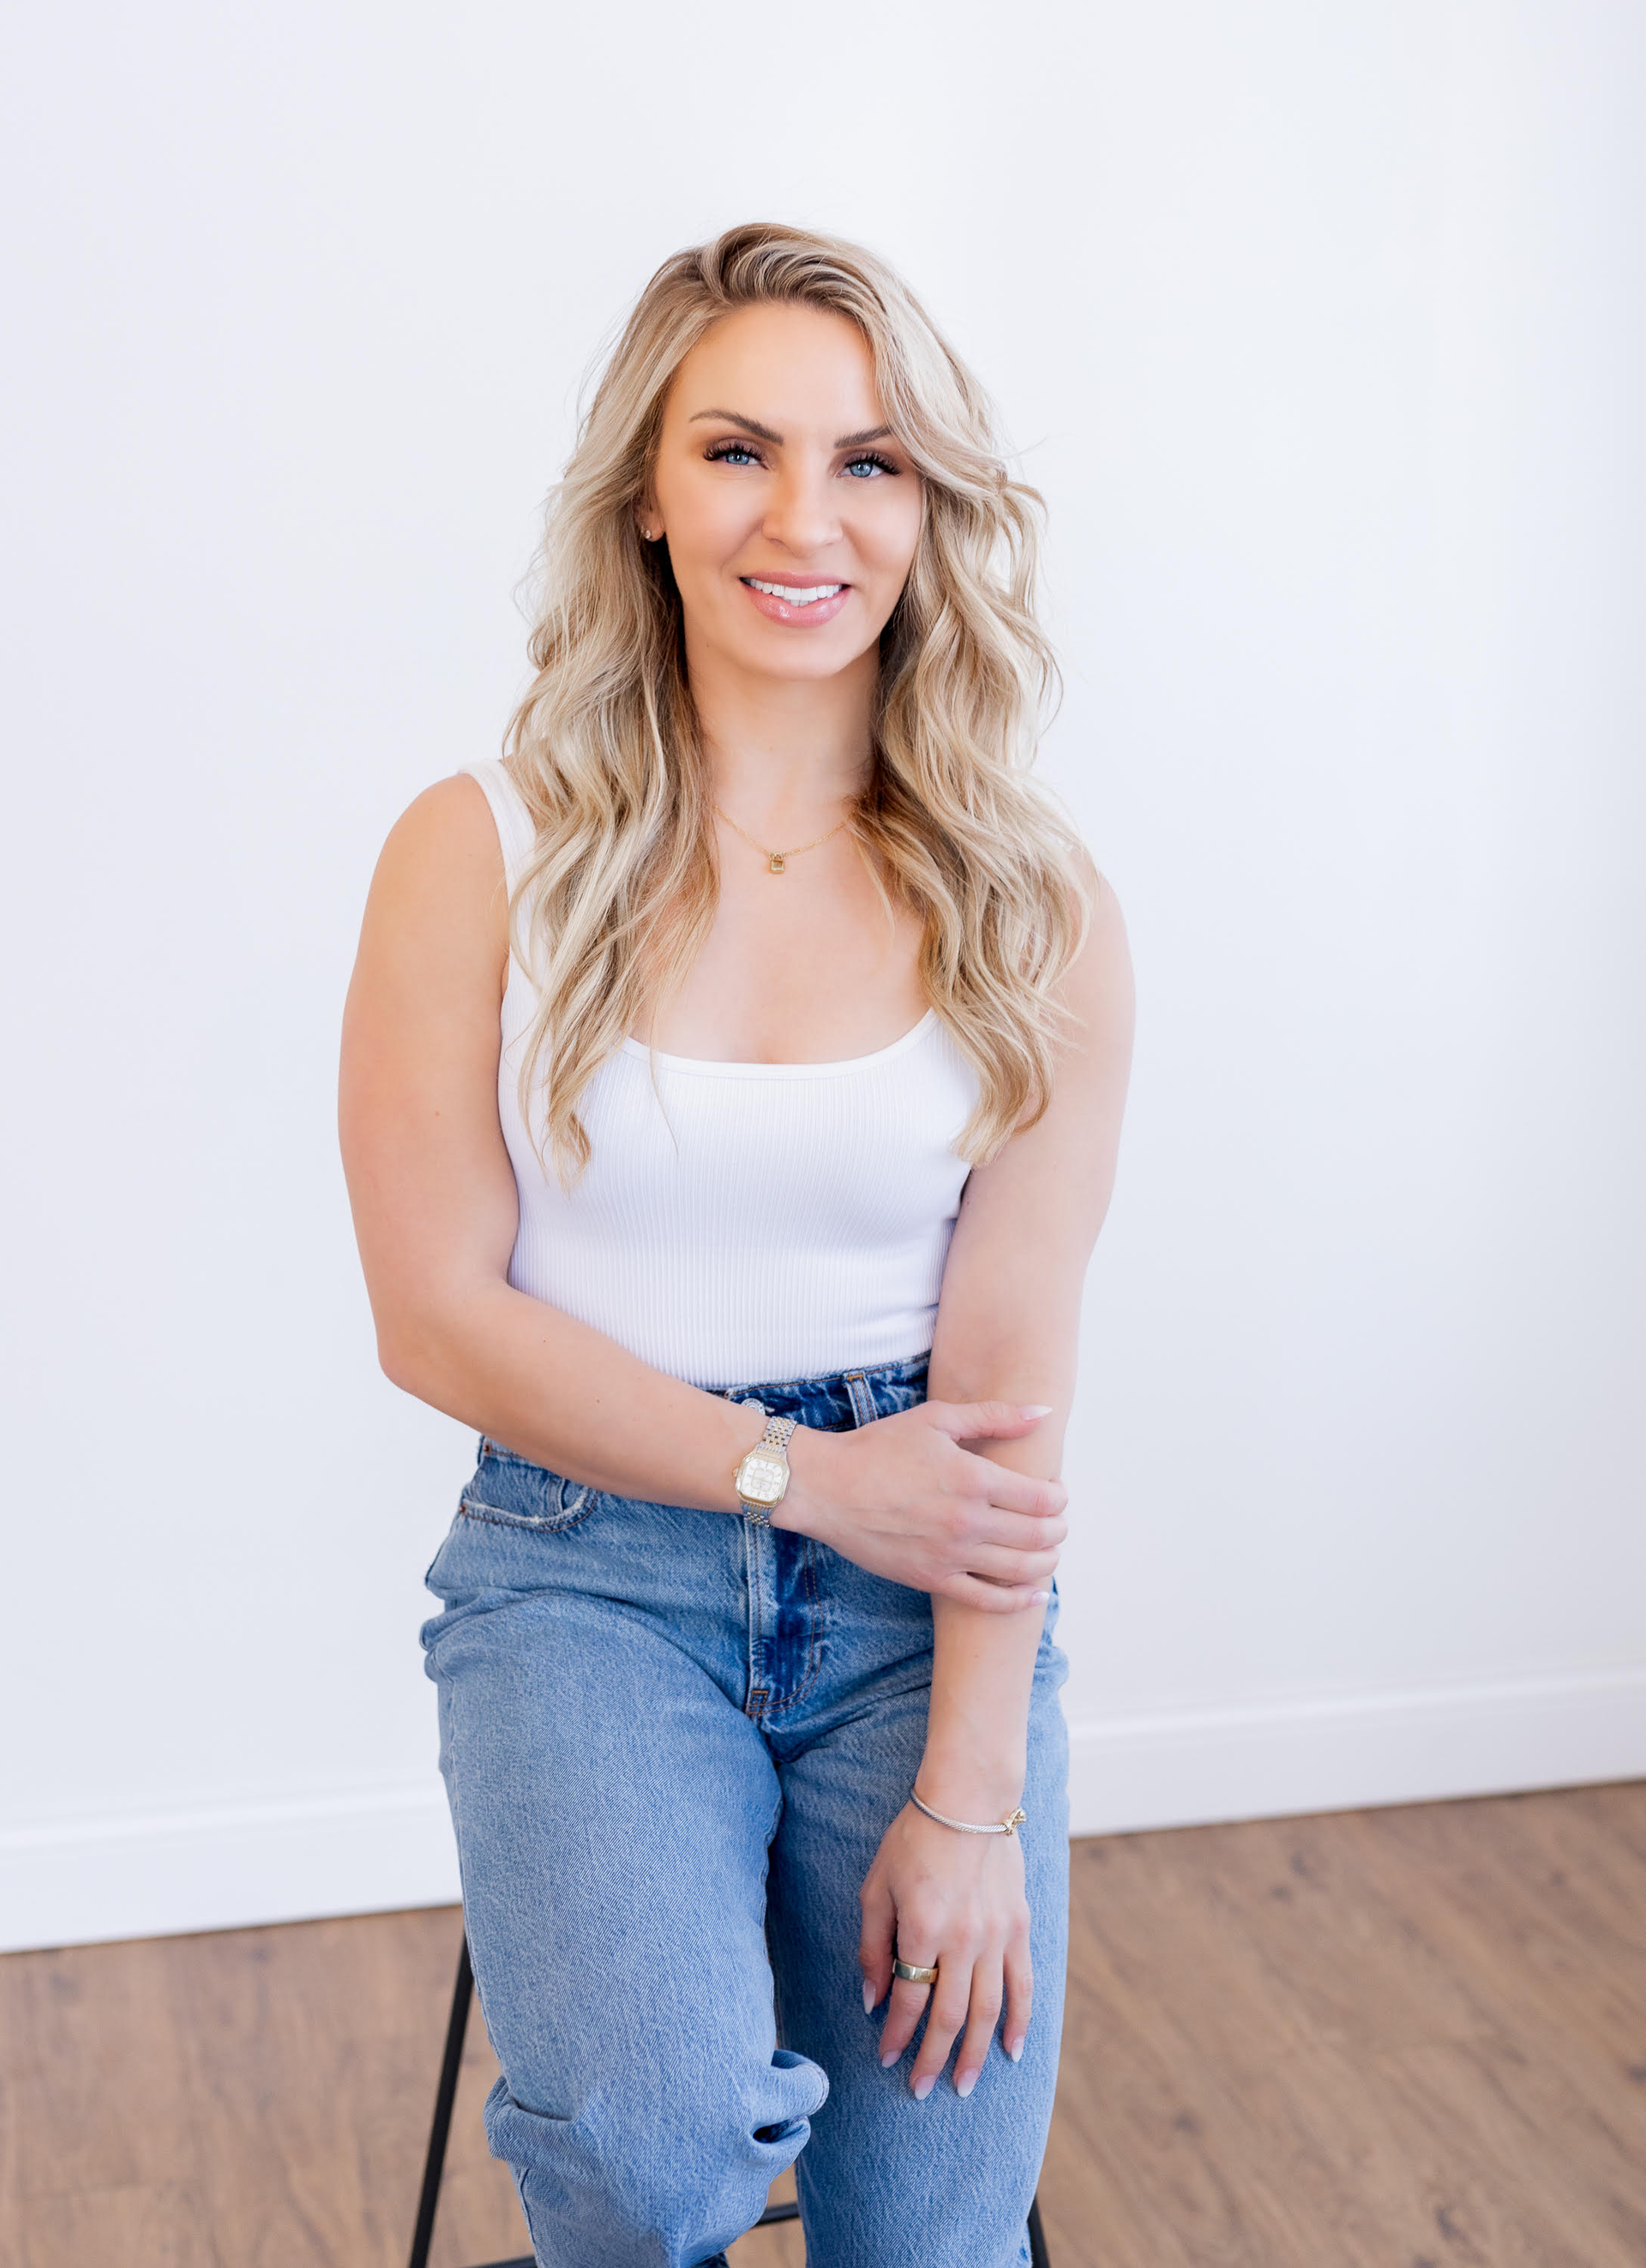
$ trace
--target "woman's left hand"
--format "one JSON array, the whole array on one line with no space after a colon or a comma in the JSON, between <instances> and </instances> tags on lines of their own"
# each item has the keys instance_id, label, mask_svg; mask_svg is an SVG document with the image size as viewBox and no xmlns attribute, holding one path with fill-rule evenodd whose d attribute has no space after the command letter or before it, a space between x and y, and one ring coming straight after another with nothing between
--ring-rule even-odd
<instances>
[{"instance_id":1,"label":"woman's left hand","mask_svg":"<svg viewBox=\"0 0 1646 2268\"><path fill-rule=\"evenodd\" d=\"M1020 2057L1032 2006L1030 1926L1021 1843L1017 1835L970 1836L932 1822L909 1803L887 1829L860 1894L863 1918L860 1948L866 2010L892 1994L881 2038L881 2061L886 2067L898 2061L926 2013L926 2029L909 2078L917 2100L930 2094L962 2032L953 2082L957 2095L968 2095L981 2073L1004 2005L1004 2050L1014 2062ZM930 1986L893 1977L893 1957L915 1966L937 1968L938 1980Z\"/></svg>"}]
</instances>

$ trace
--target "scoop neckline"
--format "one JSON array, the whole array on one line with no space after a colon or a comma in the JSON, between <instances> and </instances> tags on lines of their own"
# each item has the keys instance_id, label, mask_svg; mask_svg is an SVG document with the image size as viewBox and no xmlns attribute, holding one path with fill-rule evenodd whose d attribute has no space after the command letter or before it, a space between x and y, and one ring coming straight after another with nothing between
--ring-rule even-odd
<instances>
[{"instance_id":1,"label":"scoop neckline","mask_svg":"<svg viewBox=\"0 0 1646 2268\"><path fill-rule=\"evenodd\" d=\"M937 1020L937 1010L930 1006L919 1020L899 1038L880 1049L862 1056L825 1062L769 1063L749 1061L727 1061L685 1057L657 1049L654 1061L671 1071L699 1076L746 1079L809 1078L855 1072L885 1064L915 1044ZM621 1051L645 1062L653 1059L653 1051L631 1035L624 1036Z\"/></svg>"}]
</instances>

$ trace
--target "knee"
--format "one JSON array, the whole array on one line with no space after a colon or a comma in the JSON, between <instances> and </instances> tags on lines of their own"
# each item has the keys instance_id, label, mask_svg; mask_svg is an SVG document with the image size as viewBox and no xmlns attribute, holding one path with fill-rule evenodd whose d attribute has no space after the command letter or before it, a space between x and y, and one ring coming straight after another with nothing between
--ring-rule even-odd
<instances>
[{"instance_id":1,"label":"knee","mask_svg":"<svg viewBox=\"0 0 1646 2268\"><path fill-rule=\"evenodd\" d=\"M768 2064L745 2073L711 2068L671 2073L654 2067L644 2082L600 2089L560 2115L527 2108L499 2080L485 2105L490 2150L514 2168L530 2232L541 2260L578 2268L594 2259L618 2268L672 2268L730 2244L759 2218L771 2181L798 2155L828 2088L821 2067L788 2051L777 2050Z\"/></svg>"}]
</instances>

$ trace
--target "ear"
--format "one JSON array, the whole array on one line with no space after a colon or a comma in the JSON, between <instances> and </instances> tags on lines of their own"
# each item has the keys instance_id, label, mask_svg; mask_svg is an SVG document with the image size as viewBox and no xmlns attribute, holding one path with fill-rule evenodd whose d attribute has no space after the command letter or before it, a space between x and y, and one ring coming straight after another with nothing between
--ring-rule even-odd
<instances>
[{"instance_id":1,"label":"ear","mask_svg":"<svg viewBox=\"0 0 1646 2268\"><path fill-rule=\"evenodd\" d=\"M664 533L659 515L650 496L641 497L635 506L636 525L642 540L649 543L654 543L660 541Z\"/></svg>"}]
</instances>

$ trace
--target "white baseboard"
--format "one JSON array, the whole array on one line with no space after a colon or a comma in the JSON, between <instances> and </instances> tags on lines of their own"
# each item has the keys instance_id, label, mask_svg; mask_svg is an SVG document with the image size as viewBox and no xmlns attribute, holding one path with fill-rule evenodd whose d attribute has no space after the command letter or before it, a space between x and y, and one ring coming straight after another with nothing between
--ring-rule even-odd
<instances>
[{"instance_id":1,"label":"white baseboard","mask_svg":"<svg viewBox=\"0 0 1646 2268\"><path fill-rule=\"evenodd\" d=\"M453 1903L459 1898L457 1859L443 1784L432 1774L429 1782L265 1804L207 1808L133 1818L53 1824L0 1834L0 1951L204 1931Z\"/></svg>"},{"instance_id":2,"label":"white baseboard","mask_svg":"<svg viewBox=\"0 0 1646 2268\"><path fill-rule=\"evenodd\" d=\"M1484 1795L1646 1777L1646 1668L1615 1672L1124 1717L1070 1722L1071 1831L1091 1835Z\"/></svg>"},{"instance_id":3,"label":"white baseboard","mask_svg":"<svg viewBox=\"0 0 1646 2268\"><path fill-rule=\"evenodd\" d=\"M1071 1821L1075 1834L1121 1832L1646 1777L1646 1669L1453 1688L1072 1721ZM46 1824L0 1833L0 1951L217 1929L452 1903L459 1896L455 1855L441 1782L427 1782L271 1803Z\"/></svg>"}]
</instances>

